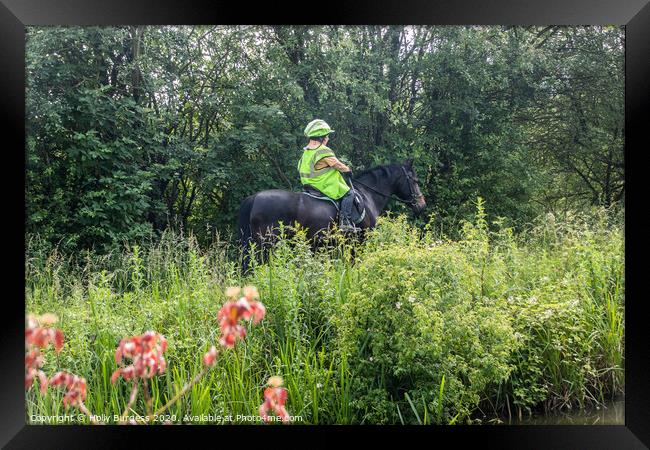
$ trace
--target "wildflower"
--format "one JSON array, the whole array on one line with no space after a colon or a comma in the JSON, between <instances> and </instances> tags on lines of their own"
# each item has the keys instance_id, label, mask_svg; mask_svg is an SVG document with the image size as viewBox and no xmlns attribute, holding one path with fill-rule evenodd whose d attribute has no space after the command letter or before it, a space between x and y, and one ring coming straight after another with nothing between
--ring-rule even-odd
<instances>
[{"instance_id":1,"label":"wildflower","mask_svg":"<svg viewBox=\"0 0 650 450\"><path fill-rule=\"evenodd\" d=\"M208 352L204 355L203 360L204 364L207 366L212 366L215 364L217 353L216 347L212 346Z\"/></svg>"},{"instance_id":2,"label":"wildflower","mask_svg":"<svg viewBox=\"0 0 650 450\"><path fill-rule=\"evenodd\" d=\"M400 309L402 304L400 303L402 302L397 302L395 306L396 306L397 309Z\"/></svg>"},{"instance_id":3,"label":"wildflower","mask_svg":"<svg viewBox=\"0 0 650 450\"><path fill-rule=\"evenodd\" d=\"M262 320L266 313L266 309L262 303L253 299L260 298L257 289L251 286L244 287L244 296L236 301L230 300L225 303L220 310L217 317L221 328L221 333L220 344L225 347L233 347L237 338L244 338L246 335L246 328L238 323L240 319L252 319L253 324L257 324ZM238 294L240 292L239 288L227 288L226 295L233 299L232 294Z\"/></svg>"},{"instance_id":4,"label":"wildflower","mask_svg":"<svg viewBox=\"0 0 650 450\"><path fill-rule=\"evenodd\" d=\"M64 386L67 390L63 400L64 405L67 409L70 406L81 406L86 398L86 380L83 378L63 371L57 373L49 380L49 384L55 386Z\"/></svg>"},{"instance_id":5,"label":"wildflower","mask_svg":"<svg viewBox=\"0 0 650 450\"><path fill-rule=\"evenodd\" d=\"M253 324L257 324L262 320L265 315L266 311L264 305L257 301L251 301L246 298L248 297L243 297L236 303L240 309L241 318L248 319L252 318Z\"/></svg>"},{"instance_id":6,"label":"wildflower","mask_svg":"<svg viewBox=\"0 0 650 450\"><path fill-rule=\"evenodd\" d=\"M411 296L408 297L408 301L411 303L415 303L416 299L415 297L411 295Z\"/></svg>"},{"instance_id":7,"label":"wildflower","mask_svg":"<svg viewBox=\"0 0 650 450\"><path fill-rule=\"evenodd\" d=\"M236 299L239 295L241 291L242 290L238 287L230 287L226 289L225 294L227 298L232 299Z\"/></svg>"},{"instance_id":8,"label":"wildflower","mask_svg":"<svg viewBox=\"0 0 650 450\"><path fill-rule=\"evenodd\" d=\"M40 351L41 348L45 348L53 342L56 353L59 353L62 349L64 338L62 331L57 329L44 327L40 325L49 325L54 323L58 320L55 314L48 313L39 317L32 315L27 316L27 326L25 329L25 346L26 350L25 361L25 389L29 389L32 385L34 380L38 378L40 386L40 391L43 395L47 391L48 382L45 373L39 369L43 366L44 359Z\"/></svg>"},{"instance_id":9,"label":"wildflower","mask_svg":"<svg viewBox=\"0 0 650 450\"><path fill-rule=\"evenodd\" d=\"M321 383L317 383L316 385L317 389L321 389L323 386L323 384Z\"/></svg>"},{"instance_id":10,"label":"wildflower","mask_svg":"<svg viewBox=\"0 0 650 450\"><path fill-rule=\"evenodd\" d=\"M25 330L25 343L26 347L33 346L44 348L51 342L54 344L55 350L58 354L61 350L63 345L64 337L62 331L58 329L42 327L38 323L51 323L52 320L56 321L56 317L52 314L47 314L39 318L32 315L28 316L28 325ZM45 322L39 322L44 318L45 318Z\"/></svg>"},{"instance_id":11,"label":"wildflower","mask_svg":"<svg viewBox=\"0 0 650 450\"><path fill-rule=\"evenodd\" d=\"M264 392L264 402L261 406L260 404L259 413L262 419L267 423L273 419L268 415L271 410L284 422L290 421L289 415L285 408L286 399L288 394L286 389L282 387L283 382L282 378L278 376L270 377L267 383L269 385Z\"/></svg>"},{"instance_id":12,"label":"wildflower","mask_svg":"<svg viewBox=\"0 0 650 450\"><path fill-rule=\"evenodd\" d=\"M279 376L273 376L268 379L267 384L272 387L279 387L283 385L283 379Z\"/></svg>"},{"instance_id":13,"label":"wildflower","mask_svg":"<svg viewBox=\"0 0 650 450\"><path fill-rule=\"evenodd\" d=\"M162 354L166 351L167 345L166 339L161 335L152 331L148 331L142 335L129 338L125 338L121 340L115 355L116 363L120 364L124 358L128 358L132 360L132 364L128 366L119 368L111 375L111 382L114 383L120 375L127 380L137 377L140 378L151 378L157 374L162 374L166 368L166 362Z\"/></svg>"},{"instance_id":14,"label":"wildflower","mask_svg":"<svg viewBox=\"0 0 650 450\"><path fill-rule=\"evenodd\" d=\"M45 394L48 384L47 378L44 372L40 368L43 362L43 359L38 350L34 350L25 355L25 389L29 389L32 385L35 379L39 378L40 390L41 394Z\"/></svg>"},{"instance_id":15,"label":"wildflower","mask_svg":"<svg viewBox=\"0 0 650 450\"><path fill-rule=\"evenodd\" d=\"M41 325L51 325L57 322L58 321L58 317L54 314L50 313L46 313L37 318Z\"/></svg>"},{"instance_id":16,"label":"wildflower","mask_svg":"<svg viewBox=\"0 0 650 450\"><path fill-rule=\"evenodd\" d=\"M247 286L243 288L243 295L250 301L259 299L259 294L255 286Z\"/></svg>"}]
</instances>

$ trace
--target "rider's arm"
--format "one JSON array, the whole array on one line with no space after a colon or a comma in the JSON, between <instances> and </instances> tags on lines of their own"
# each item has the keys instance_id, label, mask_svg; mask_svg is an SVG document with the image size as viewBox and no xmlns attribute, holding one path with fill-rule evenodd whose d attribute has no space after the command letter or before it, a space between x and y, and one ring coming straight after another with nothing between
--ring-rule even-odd
<instances>
[{"instance_id":1,"label":"rider's arm","mask_svg":"<svg viewBox=\"0 0 650 450\"><path fill-rule=\"evenodd\" d=\"M321 161L324 161L328 166L333 167L338 170L342 172L349 172L350 168L346 165L340 161L334 156L330 157L327 157L322 159Z\"/></svg>"}]
</instances>

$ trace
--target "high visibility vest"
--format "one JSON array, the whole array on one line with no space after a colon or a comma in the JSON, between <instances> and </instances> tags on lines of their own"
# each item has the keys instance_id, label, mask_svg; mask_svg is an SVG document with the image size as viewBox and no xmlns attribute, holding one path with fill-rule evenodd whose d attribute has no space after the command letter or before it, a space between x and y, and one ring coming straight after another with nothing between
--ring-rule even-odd
<instances>
[{"instance_id":1,"label":"high visibility vest","mask_svg":"<svg viewBox=\"0 0 650 450\"><path fill-rule=\"evenodd\" d=\"M337 200L344 196L350 189L346 183L338 170L333 167L327 167L317 170L313 167L322 158L335 156L334 152L326 146L322 145L314 149L304 148L303 154L298 164L298 170L300 174L301 183L304 185L312 185L321 192L331 198Z\"/></svg>"}]
</instances>

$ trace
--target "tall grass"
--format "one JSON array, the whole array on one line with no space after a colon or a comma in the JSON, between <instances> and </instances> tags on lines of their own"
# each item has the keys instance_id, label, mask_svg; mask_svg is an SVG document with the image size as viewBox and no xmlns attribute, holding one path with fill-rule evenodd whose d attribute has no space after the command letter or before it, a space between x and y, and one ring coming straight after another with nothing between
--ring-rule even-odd
<instances>
[{"instance_id":1,"label":"tall grass","mask_svg":"<svg viewBox=\"0 0 650 450\"><path fill-rule=\"evenodd\" d=\"M283 376L288 393L287 410L307 424L404 423L464 423L545 408L549 410L600 404L624 389L624 265L622 225L607 214L575 215L559 221L545 215L518 236L502 225L489 224L479 201L476 219L464 225L461 241L451 241L431 231L415 229L402 217L384 218L365 243L354 247L342 241L313 253L300 229L293 237L280 240L264 263L258 262L251 273L243 278L230 245L217 239L210 247L201 249L193 237L165 233L159 241L103 256L93 254L63 255L33 237L28 239L26 261L26 312L34 313L55 312L67 340L60 355L46 350L46 374L63 368L88 379L87 408L95 414L120 415L128 402L130 386L121 379L113 386L109 378L116 368L114 353L120 339L154 329L169 340L168 371L150 381L154 410L165 404L202 366L201 357L218 338L217 312L225 300L225 286L255 284L268 315L257 327L250 327L246 341L219 356L217 365L168 411L178 422L189 423L189 416L210 415L250 424L243 416L257 416L265 382L271 374ZM26 394L26 416L63 414L60 394L51 390L43 398L32 388ZM141 399L131 409L142 412L146 409ZM232 423L226 419L221 422L200 420L192 423Z\"/></svg>"}]
</instances>

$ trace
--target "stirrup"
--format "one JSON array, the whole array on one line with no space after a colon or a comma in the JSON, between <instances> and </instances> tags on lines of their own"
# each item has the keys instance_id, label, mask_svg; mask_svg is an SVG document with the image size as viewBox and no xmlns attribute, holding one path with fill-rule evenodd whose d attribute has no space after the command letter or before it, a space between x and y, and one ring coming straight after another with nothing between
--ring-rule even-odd
<instances>
[{"instance_id":1,"label":"stirrup","mask_svg":"<svg viewBox=\"0 0 650 450\"><path fill-rule=\"evenodd\" d=\"M348 220L344 220L346 221L342 221L339 225L339 229L343 232L352 233L357 233L361 231L361 228L358 227Z\"/></svg>"}]
</instances>

